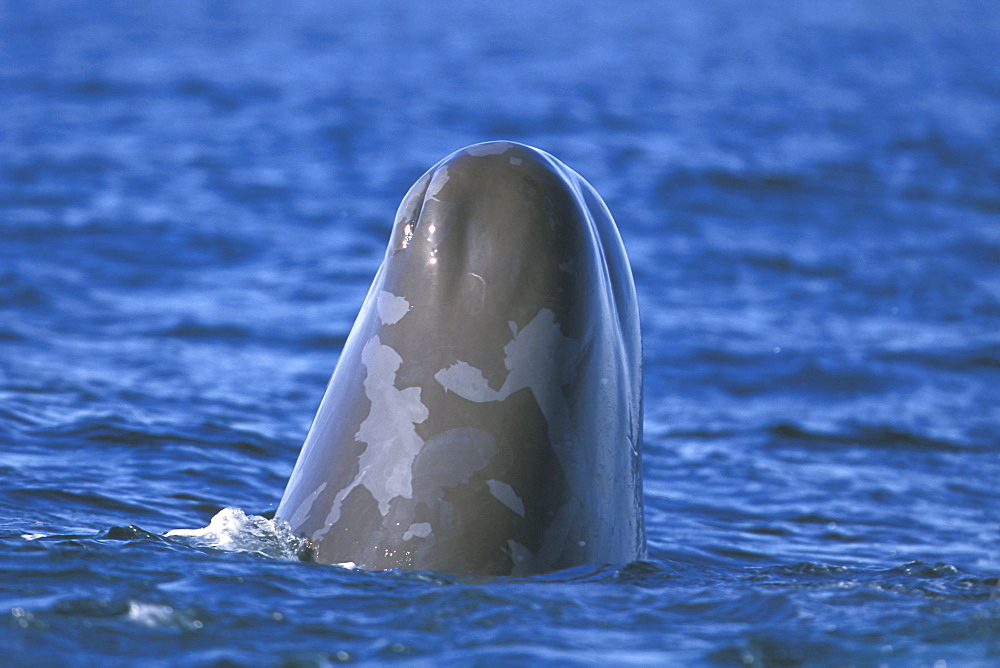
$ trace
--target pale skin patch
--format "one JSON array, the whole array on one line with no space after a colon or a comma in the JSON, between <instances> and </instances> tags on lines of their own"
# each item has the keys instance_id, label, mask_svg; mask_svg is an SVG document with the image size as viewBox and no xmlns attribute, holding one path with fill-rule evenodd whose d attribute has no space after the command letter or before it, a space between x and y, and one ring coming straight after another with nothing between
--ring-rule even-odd
<instances>
[{"instance_id":1,"label":"pale skin patch","mask_svg":"<svg viewBox=\"0 0 1000 668\"><path fill-rule=\"evenodd\" d=\"M414 537L425 538L431 535L432 531L431 524L426 522L412 523L406 531L403 536L404 541Z\"/></svg>"},{"instance_id":2,"label":"pale skin patch","mask_svg":"<svg viewBox=\"0 0 1000 668\"><path fill-rule=\"evenodd\" d=\"M474 145L466 148L465 151L470 155L477 157L482 157L490 155L497 155L502 154L512 147L504 142L486 142L486 143Z\"/></svg>"},{"instance_id":3,"label":"pale skin patch","mask_svg":"<svg viewBox=\"0 0 1000 668\"><path fill-rule=\"evenodd\" d=\"M425 197L428 199L438 200L437 195L449 180L447 165L436 171L427 189Z\"/></svg>"},{"instance_id":4,"label":"pale skin patch","mask_svg":"<svg viewBox=\"0 0 1000 668\"><path fill-rule=\"evenodd\" d=\"M511 485L499 480L492 479L485 481L491 494L505 506L523 518L525 517L525 509L523 501L517 494Z\"/></svg>"},{"instance_id":5,"label":"pale skin patch","mask_svg":"<svg viewBox=\"0 0 1000 668\"><path fill-rule=\"evenodd\" d=\"M437 372L434 377L445 389L473 402L502 401L513 393L526 387L531 389L539 405L544 411L553 386L559 387L554 378L568 382L572 367L557 356L547 354L540 356L539 351L563 350L573 352L576 347L575 341L562 334L551 309L541 309L525 327L514 334L512 340L504 347L505 365L509 372L501 388L497 390L490 388L483 372L462 360ZM567 358L576 357L571 354Z\"/></svg>"},{"instance_id":6,"label":"pale skin patch","mask_svg":"<svg viewBox=\"0 0 1000 668\"><path fill-rule=\"evenodd\" d=\"M491 388L481 370L463 361L459 362L437 372L434 377L444 388L468 400L476 402L501 401L504 397L502 392Z\"/></svg>"},{"instance_id":7,"label":"pale skin patch","mask_svg":"<svg viewBox=\"0 0 1000 668\"><path fill-rule=\"evenodd\" d=\"M304 499L288 520L292 526L298 526L302 524L311 513L312 507L319 496L326 488L328 483L324 482Z\"/></svg>"},{"instance_id":8,"label":"pale skin patch","mask_svg":"<svg viewBox=\"0 0 1000 668\"><path fill-rule=\"evenodd\" d=\"M507 545L511 558L514 563L514 568L511 573L518 573L522 567L529 563L535 555L525 546L512 539L508 539Z\"/></svg>"},{"instance_id":9,"label":"pale skin patch","mask_svg":"<svg viewBox=\"0 0 1000 668\"><path fill-rule=\"evenodd\" d=\"M519 330L510 322L513 338L504 348L505 365L509 372L500 389L496 390L490 387L482 371L462 360L436 373L435 378L444 388L467 400L477 402L501 401L525 387L530 389L549 426L549 438L564 470L571 472L571 493L579 499L585 497L585 490L574 489L572 480L587 480L583 477L574 477L572 472L585 470L585 462L580 460L583 456L557 427L569 423L570 409L560 390L562 386L575 382L576 363L579 353L579 345L577 341L563 335L551 309L541 309L529 323ZM551 551L563 543L563 539L570 529L578 503L563 505L551 524L547 534L554 538L546 541ZM550 561L556 558L558 554L545 554L544 559Z\"/></svg>"},{"instance_id":10,"label":"pale skin patch","mask_svg":"<svg viewBox=\"0 0 1000 668\"><path fill-rule=\"evenodd\" d=\"M405 298L393 294L387 291L381 291L378 296L376 304L378 313L381 321L383 325L390 325L395 324L406 315L410 308L410 304Z\"/></svg>"},{"instance_id":11,"label":"pale skin patch","mask_svg":"<svg viewBox=\"0 0 1000 668\"><path fill-rule=\"evenodd\" d=\"M340 518L342 504L350 492L359 486L365 487L374 497L383 516L387 514L391 500L398 497L412 498L412 463L426 443L416 432L416 425L426 420L430 413L422 402L420 388L412 387L401 390L394 386L397 372L402 363L402 358L393 348L382 344L379 337L375 336L365 344L362 353L362 361L368 372L363 386L371 405L369 415L361 424L355 438L368 446L359 459L359 472L352 482L337 493L323 527L315 532L312 539L318 542Z\"/></svg>"}]
</instances>

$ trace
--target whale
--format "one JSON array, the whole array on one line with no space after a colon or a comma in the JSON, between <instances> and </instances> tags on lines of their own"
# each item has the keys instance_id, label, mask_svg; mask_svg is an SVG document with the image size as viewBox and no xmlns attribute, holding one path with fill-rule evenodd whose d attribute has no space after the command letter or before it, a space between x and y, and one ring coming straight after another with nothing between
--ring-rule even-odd
<instances>
[{"instance_id":1,"label":"whale","mask_svg":"<svg viewBox=\"0 0 1000 668\"><path fill-rule=\"evenodd\" d=\"M312 560L370 570L404 569L487 576L539 574L587 564L621 564L646 557L641 474L642 409L641 337L635 287L624 245L609 210L593 187L562 162L537 148L504 140L471 145L442 159L415 182L398 207L385 255L341 353L274 516L308 541Z\"/></svg>"}]
</instances>

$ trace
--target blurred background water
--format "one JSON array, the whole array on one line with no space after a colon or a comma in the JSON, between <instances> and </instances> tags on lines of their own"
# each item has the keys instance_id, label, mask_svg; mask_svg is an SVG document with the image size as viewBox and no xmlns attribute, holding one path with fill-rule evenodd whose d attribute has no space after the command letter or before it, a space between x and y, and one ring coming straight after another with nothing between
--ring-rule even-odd
<instances>
[{"instance_id":1,"label":"blurred background water","mask_svg":"<svg viewBox=\"0 0 1000 668\"><path fill-rule=\"evenodd\" d=\"M984 0L889 2L503 2L71 2L0 4L0 665L321 665L342 661L442 664L870 665L989 666L1000 662L1000 66L1000 5ZM396 206L411 183L434 162L463 145L501 137L539 146L575 168L603 194L621 229L639 288L645 347L645 483L650 562L597 566L513 581L476 583L437 574L355 572L282 558L258 515L273 511L347 333L383 253ZM250 514L218 548L161 536L169 529L202 527L227 506Z\"/></svg>"}]
</instances>

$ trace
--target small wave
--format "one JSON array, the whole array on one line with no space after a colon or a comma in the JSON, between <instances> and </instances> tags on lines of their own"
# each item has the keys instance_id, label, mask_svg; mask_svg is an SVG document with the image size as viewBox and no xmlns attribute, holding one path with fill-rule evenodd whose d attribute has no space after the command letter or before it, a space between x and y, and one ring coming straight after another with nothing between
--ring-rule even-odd
<instances>
[{"instance_id":1,"label":"small wave","mask_svg":"<svg viewBox=\"0 0 1000 668\"><path fill-rule=\"evenodd\" d=\"M777 443L809 441L814 444L824 443L839 445L854 445L871 448L906 448L927 451L959 452L974 449L973 444L964 444L915 433L891 425L845 424L839 433L810 429L791 422L777 422L766 429Z\"/></svg>"},{"instance_id":2,"label":"small wave","mask_svg":"<svg viewBox=\"0 0 1000 668\"><path fill-rule=\"evenodd\" d=\"M891 569L885 572L894 575L905 575L920 579L932 579L951 578L960 574L961 572L956 566L941 562L930 564L919 561L911 561L899 567Z\"/></svg>"},{"instance_id":3,"label":"small wave","mask_svg":"<svg viewBox=\"0 0 1000 668\"><path fill-rule=\"evenodd\" d=\"M23 507L37 507L41 504L52 507L73 508L78 512L86 509L120 513L127 515L141 514L147 510L144 506L115 498L111 496L92 491L74 491L37 486L25 487L9 491L8 498Z\"/></svg>"},{"instance_id":4,"label":"small wave","mask_svg":"<svg viewBox=\"0 0 1000 668\"><path fill-rule=\"evenodd\" d=\"M223 324L215 325L186 320L176 323L159 333L163 336L170 338L222 340L237 340L251 338L251 332L244 327Z\"/></svg>"},{"instance_id":5,"label":"small wave","mask_svg":"<svg viewBox=\"0 0 1000 668\"><path fill-rule=\"evenodd\" d=\"M661 561L647 560L637 560L614 569L613 580L616 584L629 584L647 587L661 586L670 581L685 578L685 570L678 565Z\"/></svg>"},{"instance_id":6,"label":"small wave","mask_svg":"<svg viewBox=\"0 0 1000 668\"><path fill-rule=\"evenodd\" d=\"M793 577L800 576L806 576L824 578L833 578L840 579L845 575L850 573L850 569L845 566L839 565L832 565L820 562L800 562L795 564L784 566L780 566L773 569L776 574Z\"/></svg>"},{"instance_id":7,"label":"small wave","mask_svg":"<svg viewBox=\"0 0 1000 668\"><path fill-rule=\"evenodd\" d=\"M288 524L280 520L274 520L255 515L247 515L244 511L234 508L225 508L214 516L207 527L199 529L172 529L164 535L198 547L208 547L237 552L246 552L279 559L311 561L313 550L311 543L306 539L294 535Z\"/></svg>"},{"instance_id":8,"label":"small wave","mask_svg":"<svg viewBox=\"0 0 1000 668\"><path fill-rule=\"evenodd\" d=\"M149 423L139 424L117 415L103 413L96 415L82 415L77 419L59 424L38 433L52 442L63 440L77 445L84 441L105 446L154 447L191 445L223 448L241 453L260 456L270 456L273 452L273 442L267 438L251 431L242 430L209 419L201 423L181 426L163 423ZM37 420L33 422L15 415L14 417L27 424L36 424ZM5 411L0 408L0 417L6 417Z\"/></svg>"},{"instance_id":9,"label":"small wave","mask_svg":"<svg viewBox=\"0 0 1000 668\"><path fill-rule=\"evenodd\" d=\"M893 362L905 362L960 373L991 371L1000 368L1000 345L988 342L980 345L968 344L961 347L940 347L932 350L918 349L885 350L878 353L878 359Z\"/></svg>"}]
</instances>

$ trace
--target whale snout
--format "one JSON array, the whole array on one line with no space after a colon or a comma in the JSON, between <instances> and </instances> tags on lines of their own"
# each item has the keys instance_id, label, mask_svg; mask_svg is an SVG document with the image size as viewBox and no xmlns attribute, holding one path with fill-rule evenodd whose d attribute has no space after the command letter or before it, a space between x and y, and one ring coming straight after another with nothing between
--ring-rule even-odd
<instances>
[{"instance_id":1,"label":"whale snout","mask_svg":"<svg viewBox=\"0 0 1000 668\"><path fill-rule=\"evenodd\" d=\"M543 151L512 142L495 141L468 147L449 155L418 179L399 206L385 258L345 346L276 514L313 541L319 562L351 562L368 569L411 568L482 574L530 573L595 562L624 562L643 556L645 548L638 460L642 405L638 317L631 275L613 220L594 190L573 171Z\"/></svg>"}]
</instances>

